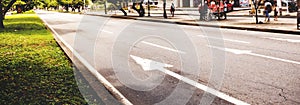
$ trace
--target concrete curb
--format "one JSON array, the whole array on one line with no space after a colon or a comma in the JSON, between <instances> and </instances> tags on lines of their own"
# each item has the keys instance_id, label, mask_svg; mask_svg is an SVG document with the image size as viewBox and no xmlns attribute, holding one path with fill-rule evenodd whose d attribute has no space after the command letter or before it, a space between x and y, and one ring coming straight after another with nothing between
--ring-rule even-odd
<instances>
[{"instance_id":1,"label":"concrete curb","mask_svg":"<svg viewBox=\"0 0 300 105\"><path fill-rule=\"evenodd\" d=\"M298 35L300 35L300 31L285 30L273 29L263 29L247 27L228 26L222 25L214 25L204 24L190 23L179 21L181 22L174 22L161 20L153 19L140 19L135 17L127 16L119 16L113 15L109 16L109 15L91 14L84 14L87 15L95 16L108 17L115 18L126 19L130 19L143 21L147 21L163 23L167 23L176 24L184 25L201 26L210 27L221 28L234 29L243 30L258 31L265 32L280 33Z\"/></svg>"},{"instance_id":2,"label":"concrete curb","mask_svg":"<svg viewBox=\"0 0 300 105\"><path fill-rule=\"evenodd\" d=\"M256 15L248 15L250 14L246 15L247 14L243 15L229 14L227 12L227 17L252 17ZM177 13L177 15L175 11L175 16L178 15L187 15L196 16L200 16L200 14L196 14L184 13ZM278 16L279 20L281 18L297 18L297 16L284 15L282 16ZM259 14L258 17L265 17L265 15L263 15ZM153 14L158 14L162 15L164 13L150 13ZM172 14L168 13L166 14L170 15ZM272 18L275 16L271 15ZM146 14L148 13L147 11ZM197 10L196 12L198 12Z\"/></svg>"},{"instance_id":3,"label":"concrete curb","mask_svg":"<svg viewBox=\"0 0 300 105\"><path fill-rule=\"evenodd\" d=\"M56 41L59 45L64 51L68 57L73 63L75 62L79 62L74 65L77 66L76 64L80 63L83 67L88 69L90 73L94 75L100 83L102 83L107 90L121 103L125 105L134 105L125 97L109 82L95 69L73 49L70 45L65 42L53 28L49 26L49 25L45 20L41 19L45 25L53 34L53 36Z\"/></svg>"}]
</instances>

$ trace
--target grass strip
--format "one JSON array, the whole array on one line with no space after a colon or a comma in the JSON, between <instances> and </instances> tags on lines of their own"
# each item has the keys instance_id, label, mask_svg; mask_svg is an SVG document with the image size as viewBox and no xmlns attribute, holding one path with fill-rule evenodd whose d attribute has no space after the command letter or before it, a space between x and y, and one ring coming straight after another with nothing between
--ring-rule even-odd
<instances>
[{"instance_id":1,"label":"grass strip","mask_svg":"<svg viewBox=\"0 0 300 105\"><path fill-rule=\"evenodd\" d=\"M5 105L8 104L87 104L82 95L81 95L76 83L71 62L66 57L55 41L50 31L46 29L44 25L37 15L29 13L30 14L21 14L6 16L4 23L6 27L5 30L0 30L0 96L0 103Z\"/></svg>"}]
</instances>

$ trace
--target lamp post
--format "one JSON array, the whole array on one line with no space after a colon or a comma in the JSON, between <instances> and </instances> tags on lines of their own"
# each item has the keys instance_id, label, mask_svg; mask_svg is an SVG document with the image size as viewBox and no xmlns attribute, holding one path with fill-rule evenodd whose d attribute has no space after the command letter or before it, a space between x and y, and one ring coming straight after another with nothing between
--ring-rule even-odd
<instances>
[{"instance_id":1,"label":"lamp post","mask_svg":"<svg viewBox=\"0 0 300 105\"><path fill-rule=\"evenodd\" d=\"M147 2L148 6L148 16L150 16L150 1L148 0L148 4Z\"/></svg>"},{"instance_id":2,"label":"lamp post","mask_svg":"<svg viewBox=\"0 0 300 105\"><path fill-rule=\"evenodd\" d=\"M83 2L83 13L85 13L85 0L83 0L84 4Z\"/></svg>"},{"instance_id":3,"label":"lamp post","mask_svg":"<svg viewBox=\"0 0 300 105\"><path fill-rule=\"evenodd\" d=\"M104 3L105 14L107 14L107 0L105 0Z\"/></svg>"},{"instance_id":4,"label":"lamp post","mask_svg":"<svg viewBox=\"0 0 300 105\"><path fill-rule=\"evenodd\" d=\"M287 10L287 14L289 14L289 8L288 1L286 1Z\"/></svg>"},{"instance_id":5,"label":"lamp post","mask_svg":"<svg viewBox=\"0 0 300 105\"><path fill-rule=\"evenodd\" d=\"M297 29L300 30L300 0L297 0L297 8L298 6L297 15Z\"/></svg>"},{"instance_id":6,"label":"lamp post","mask_svg":"<svg viewBox=\"0 0 300 105\"><path fill-rule=\"evenodd\" d=\"M164 10L163 16L166 20L167 17L166 10L166 0L163 0L163 12Z\"/></svg>"}]
</instances>

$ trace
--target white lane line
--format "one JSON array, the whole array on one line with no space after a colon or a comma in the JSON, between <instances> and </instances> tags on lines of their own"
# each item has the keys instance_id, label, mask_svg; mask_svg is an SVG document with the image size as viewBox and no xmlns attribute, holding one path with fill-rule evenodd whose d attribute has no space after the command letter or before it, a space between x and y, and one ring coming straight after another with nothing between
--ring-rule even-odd
<instances>
[{"instance_id":1,"label":"white lane line","mask_svg":"<svg viewBox=\"0 0 300 105\"><path fill-rule=\"evenodd\" d=\"M224 38L219 38L210 36L198 35L197 36L205 38L209 38L213 39L222 40L234 42L241 43L248 44L251 42L237 40Z\"/></svg>"},{"instance_id":2,"label":"white lane line","mask_svg":"<svg viewBox=\"0 0 300 105\"><path fill-rule=\"evenodd\" d=\"M154 61L149 59L145 59L137 56L131 55L130 56L137 64L141 65L145 72L146 71L157 70L169 75L175 78L188 84L193 86L206 92L208 92L220 98L237 105L251 105L247 103L230 96L218 91L214 89L199 83L188 78L178 74L174 72L164 68L165 67L173 67L173 65L161 63L161 62Z\"/></svg>"},{"instance_id":3,"label":"white lane line","mask_svg":"<svg viewBox=\"0 0 300 105\"><path fill-rule=\"evenodd\" d=\"M275 60L289 63L298 64L300 65L300 62L295 61L291 60L287 60L287 59L280 58L269 56L264 55L260 54L253 53L249 53L249 55L260 57L271 59Z\"/></svg>"},{"instance_id":4,"label":"white lane line","mask_svg":"<svg viewBox=\"0 0 300 105\"><path fill-rule=\"evenodd\" d=\"M125 104L126 105L134 105L124 96L109 82L90 64L89 64L87 60L82 57L74 48L70 45L60 36L59 35L44 19L39 16L42 20L50 29L54 34L55 35L53 35L57 41L61 41L66 47L66 48L70 50L79 61L88 68L88 69L99 81L100 82L114 95L115 95L120 98L121 103Z\"/></svg>"},{"instance_id":5,"label":"white lane line","mask_svg":"<svg viewBox=\"0 0 300 105\"><path fill-rule=\"evenodd\" d=\"M170 51L177 52L178 53L185 54L185 52L178 50L177 50L167 47L156 44L144 41L142 41L142 43L152 46L164 49Z\"/></svg>"},{"instance_id":6,"label":"white lane line","mask_svg":"<svg viewBox=\"0 0 300 105\"><path fill-rule=\"evenodd\" d=\"M300 40L292 39L279 38L273 37L266 37L264 38L275 40L281 41L285 41L293 43L300 43Z\"/></svg>"},{"instance_id":7,"label":"white lane line","mask_svg":"<svg viewBox=\"0 0 300 105\"><path fill-rule=\"evenodd\" d=\"M102 32L109 33L109 34L113 34L113 32L104 30L102 30Z\"/></svg>"},{"instance_id":8,"label":"white lane line","mask_svg":"<svg viewBox=\"0 0 300 105\"><path fill-rule=\"evenodd\" d=\"M249 50L240 50L236 49L224 48L213 46L208 46L208 47L216 49L225 51L235 54L239 55L242 54L247 54L252 52Z\"/></svg>"},{"instance_id":9,"label":"white lane line","mask_svg":"<svg viewBox=\"0 0 300 105\"><path fill-rule=\"evenodd\" d=\"M300 62L291 60L289 60L281 58L274 57L260 54L253 53L252 51L248 50L240 50L236 49L224 48L213 46L208 46L208 47L216 49L221 50L235 54L239 54L237 55L242 54L249 55L265 58L275 60L283 62L291 63L295 64L299 64L300 66Z\"/></svg>"}]
</instances>

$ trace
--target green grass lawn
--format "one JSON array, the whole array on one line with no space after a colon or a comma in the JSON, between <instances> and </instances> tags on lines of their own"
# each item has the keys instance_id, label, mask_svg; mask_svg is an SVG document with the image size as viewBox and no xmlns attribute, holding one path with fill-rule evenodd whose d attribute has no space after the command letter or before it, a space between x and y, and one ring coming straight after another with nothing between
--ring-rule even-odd
<instances>
[{"instance_id":1,"label":"green grass lawn","mask_svg":"<svg viewBox=\"0 0 300 105\"><path fill-rule=\"evenodd\" d=\"M7 29L3 30L0 30L0 93L0 104L6 105L7 104L87 104L80 92L77 86L74 76L72 65L55 41L49 30L47 30L42 22L36 14L20 14L16 15L6 16L4 23Z\"/></svg>"}]
</instances>

